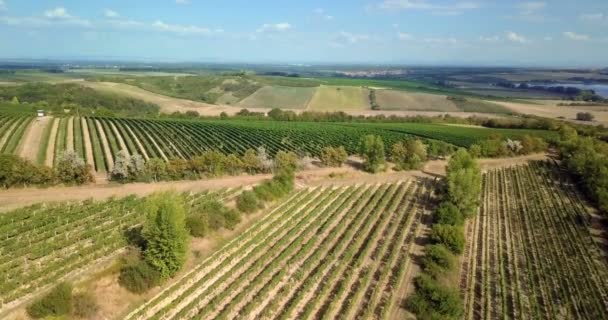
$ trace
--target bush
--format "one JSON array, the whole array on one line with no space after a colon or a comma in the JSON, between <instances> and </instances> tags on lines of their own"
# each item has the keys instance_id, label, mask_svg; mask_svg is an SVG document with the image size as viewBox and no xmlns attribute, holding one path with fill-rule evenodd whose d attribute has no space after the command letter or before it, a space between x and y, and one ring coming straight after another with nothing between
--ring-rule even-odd
<instances>
[{"instance_id":1,"label":"bush","mask_svg":"<svg viewBox=\"0 0 608 320\"><path fill-rule=\"evenodd\" d=\"M434 217L435 223L440 224L456 226L462 226L464 223L464 217L460 210L453 204L449 202L443 202L439 207L435 213Z\"/></svg>"},{"instance_id":2,"label":"bush","mask_svg":"<svg viewBox=\"0 0 608 320\"><path fill-rule=\"evenodd\" d=\"M437 244L442 244L446 246L451 251L456 254L460 254L463 252L465 243L464 233L461 227L439 224L435 224L432 228L431 236L430 237L433 242Z\"/></svg>"},{"instance_id":3,"label":"bush","mask_svg":"<svg viewBox=\"0 0 608 320\"><path fill-rule=\"evenodd\" d=\"M236 204L239 211L246 213L250 213L258 209L260 206L259 200L255 192L251 191L244 191L237 197Z\"/></svg>"},{"instance_id":4,"label":"bush","mask_svg":"<svg viewBox=\"0 0 608 320\"><path fill-rule=\"evenodd\" d=\"M395 165L395 170L412 170L419 169L423 162L427 161L427 148L418 138L394 144L391 150L391 158Z\"/></svg>"},{"instance_id":5,"label":"bush","mask_svg":"<svg viewBox=\"0 0 608 320\"><path fill-rule=\"evenodd\" d=\"M376 173L381 171L384 169L385 161L385 157L384 142L380 136L368 135L361 138L359 145L359 152L360 156L364 159L364 170L371 173Z\"/></svg>"},{"instance_id":6,"label":"bush","mask_svg":"<svg viewBox=\"0 0 608 320\"><path fill-rule=\"evenodd\" d=\"M196 214L186 217L186 225L191 235L195 237L203 237L209 234L210 228L209 223L209 219L206 215L202 214Z\"/></svg>"},{"instance_id":7,"label":"bush","mask_svg":"<svg viewBox=\"0 0 608 320\"><path fill-rule=\"evenodd\" d=\"M274 161L274 172L278 174L282 174L284 173L288 174L292 172L295 172L298 166L298 158L296 154L292 152L279 151L276 155Z\"/></svg>"},{"instance_id":8,"label":"bush","mask_svg":"<svg viewBox=\"0 0 608 320\"><path fill-rule=\"evenodd\" d=\"M406 301L406 307L416 315L417 319L424 320L429 319L438 320L459 319L463 313L462 307L463 303L458 291L443 286L429 276L424 274L415 278L414 283L417 291Z\"/></svg>"},{"instance_id":9,"label":"bush","mask_svg":"<svg viewBox=\"0 0 608 320\"><path fill-rule=\"evenodd\" d=\"M55 179L52 169L44 166L38 166L26 160L14 155L0 155L0 183L4 188L8 188L16 186L39 185L46 185L54 183Z\"/></svg>"},{"instance_id":10,"label":"bush","mask_svg":"<svg viewBox=\"0 0 608 320\"><path fill-rule=\"evenodd\" d=\"M583 121L593 121L595 117L594 115L588 112L580 112L576 114L576 120Z\"/></svg>"},{"instance_id":11,"label":"bush","mask_svg":"<svg viewBox=\"0 0 608 320\"><path fill-rule=\"evenodd\" d=\"M64 183L69 184L84 184L94 182L94 178L92 173L92 169L90 165L85 164L84 160L77 155L74 151L67 151L58 157L56 168L56 173L59 180Z\"/></svg>"},{"instance_id":12,"label":"bush","mask_svg":"<svg viewBox=\"0 0 608 320\"><path fill-rule=\"evenodd\" d=\"M166 279L176 274L185 262L186 258L188 243L188 231L186 227L186 216L183 201L179 196L173 193L162 193L150 197L143 205L142 209L146 213L147 219L144 225L143 234L147 244L146 250L144 252L144 260L158 271L161 275L161 279Z\"/></svg>"},{"instance_id":13,"label":"bush","mask_svg":"<svg viewBox=\"0 0 608 320\"><path fill-rule=\"evenodd\" d=\"M88 319L93 317L98 312L99 308L95 298L92 294L85 292L74 294L73 299L73 314L79 318Z\"/></svg>"},{"instance_id":14,"label":"bush","mask_svg":"<svg viewBox=\"0 0 608 320\"><path fill-rule=\"evenodd\" d=\"M427 247L425 251L425 255L422 259L422 266L425 272L432 276L436 278L441 274L447 271L452 270L455 264L455 259L452 253L444 245L440 244L435 244Z\"/></svg>"},{"instance_id":15,"label":"bush","mask_svg":"<svg viewBox=\"0 0 608 320\"><path fill-rule=\"evenodd\" d=\"M61 283L51 290L48 294L37 300L27 307L27 313L33 318L42 318L52 316L62 316L69 315L72 310L72 286L68 283Z\"/></svg>"},{"instance_id":16,"label":"bush","mask_svg":"<svg viewBox=\"0 0 608 320\"><path fill-rule=\"evenodd\" d=\"M128 264L121 269L119 277L119 284L131 292L139 294L143 293L154 287L160 283L161 275L154 267L143 261L137 261L137 262Z\"/></svg>"},{"instance_id":17,"label":"bush","mask_svg":"<svg viewBox=\"0 0 608 320\"><path fill-rule=\"evenodd\" d=\"M239 212L233 209L228 208L222 203L214 199L210 199L198 204L192 209L195 213L188 216L186 220L186 224L192 236L199 237L203 237L211 231L223 228L233 229L232 228L241 221Z\"/></svg>"},{"instance_id":18,"label":"bush","mask_svg":"<svg viewBox=\"0 0 608 320\"><path fill-rule=\"evenodd\" d=\"M323 147L321 155L321 161L325 167L341 167L347 160L348 154L344 147L340 146L341 147Z\"/></svg>"}]
</instances>

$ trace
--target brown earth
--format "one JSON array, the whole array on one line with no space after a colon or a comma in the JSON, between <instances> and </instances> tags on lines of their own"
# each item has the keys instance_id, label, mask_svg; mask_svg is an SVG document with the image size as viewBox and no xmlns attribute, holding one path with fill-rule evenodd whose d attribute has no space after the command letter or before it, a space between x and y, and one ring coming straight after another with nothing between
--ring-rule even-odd
<instances>
[{"instance_id":1,"label":"brown earth","mask_svg":"<svg viewBox=\"0 0 608 320\"><path fill-rule=\"evenodd\" d=\"M67 130L66 134L67 136L66 147L67 151L74 151L75 146L74 145L75 140L74 139L74 117L70 117L67 121Z\"/></svg>"},{"instance_id":2,"label":"brown earth","mask_svg":"<svg viewBox=\"0 0 608 320\"><path fill-rule=\"evenodd\" d=\"M49 142L47 146L46 158L44 164L49 167L53 167L55 155L55 148L56 138L58 130L60 120L59 118L55 118L53 122L53 126L50 133Z\"/></svg>"},{"instance_id":3,"label":"brown earth","mask_svg":"<svg viewBox=\"0 0 608 320\"><path fill-rule=\"evenodd\" d=\"M47 126L52 124L54 117L39 117L30 122L26 130L17 150L18 155L33 162L37 161L38 150L42 144L43 134Z\"/></svg>"}]
</instances>

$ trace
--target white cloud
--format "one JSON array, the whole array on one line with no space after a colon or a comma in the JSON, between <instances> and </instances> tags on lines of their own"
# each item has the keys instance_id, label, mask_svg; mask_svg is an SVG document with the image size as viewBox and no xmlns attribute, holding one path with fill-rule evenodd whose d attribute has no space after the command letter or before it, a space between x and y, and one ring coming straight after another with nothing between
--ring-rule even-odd
<instances>
[{"instance_id":1,"label":"white cloud","mask_svg":"<svg viewBox=\"0 0 608 320\"><path fill-rule=\"evenodd\" d=\"M531 15L541 10L546 8L547 6L546 2L542 2L538 1L536 2L524 2L519 5L519 7L522 11L521 12L522 15Z\"/></svg>"},{"instance_id":2,"label":"white cloud","mask_svg":"<svg viewBox=\"0 0 608 320\"><path fill-rule=\"evenodd\" d=\"M487 42L496 42L500 41L500 37L496 35L492 35L494 36L480 36L479 39L480 41Z\"/></svg>"},{"instance_id":3,"label":"white cloud","mask_svg":"<svg viewBox=\"0 0 608 320\"><path fill-rule=\"evenodd\" d=\"M334 18L335 17L331 15L326 13L326 11L322 8L319 8L315 9L315 14L319 17L325 20L333 20Z\"/></svg>"},{"instance_id":4,"label":"white cloud","mask_svg":"<svg viewBox=\"0 0 608 320\"><path fill-rule=\"evenodd\" d=\"M401 40L411 40L413 39L413 35L409 34L410 33L398 32L397 37Z\"/></svg>"},{"instance_id":5,"label":"white cloud","mask_svg":"<svg viewBox=\"0 0 608 320\"><path fill-rule=\"evenodd\" d=\"M426 38L423 40L425 43L436 44L449 44L454 45L459 43L459 41L457 39L453 38L436 38L432 37L434 38Z\"/></svg>"},{"instance_id":6,"label":"white cloud","mask_svg":"<svg viewBox=\"0 0 608 320\"><path fill-rule=\"evenodd\" d=\"M568 31L567 32L563 32L564 37L565 37L571 40L580 41L586 41L591 39L590 36L583 34L578 34L574 32Z\"/></svg>"},{"instance_id":7,"label":"white cloud","mask_svg":"<svg viewBox=\"0 0 608 320\"><path fill-rule=\"evenodd\" d=\"M281 22L283 23L271 24L265 24L256 30L256 32L260 33L273 32L284 32L289 30L292 29L292 25L286 22Z\"/></svg>"},{"instance_id":8,"label":"white cloud","mask_svg":"<svg viewBox=\"0 0 608 320\"><path fill-rule=\"evenodd\" d=\"M506 37L509 41L521 43L525 43L529 41L523 36L511 31L510 31L506 33Z\"/></svg>"},{"instance_id":9,"label":"white cloud","mask_svg":"<svg viewBox=\"0 0 608 320\"><path fill-rule=\"evenodd\" d=\"M384 0L379 6L381 9L390 11L411 10L426 10L430 11L434 14L441 15L457 15L462 13L467 10L477 9L481 7L477 2L464 1L456 2L449 4L437 4L424 0Z\"/></svg>"},{"instance_id":10,"label":"white cloud","mask_svg":"<svg viewBox=\"0 0 608 320\"><path fill-rule=\"evenodd\" d=\"M53 19L68 19L73 17L68 13L66 9L62 7L57 7L57 8L45 11L44 15L48 18Z\"/></svg>"},{"instance_id":11,"label":"white cloud","mask_svg":"<svg viewBox=\"0 0 608 320\"><path fill-rule=\"evenodd\" d=\"M589 21L601 21L605 19L608 19L608 16L602 13L592 13L590 14L583 14L578 17L582 20Z\"/></svg>"},{"instance_id":12,"label":"white cloud","mask_svg":"<svg viewBox=\"0 0 608 320\"><path fill-rule=\"evenodd\" d=\"M160 20L156 20L152 25L153 28L160 31L171 32L181 34L210 34L214 32L209 29L191 25L184 25L168 24Z\"/></svg>"},{"instance_id":13,"label":"white cloud","mask_svg":"<svg viewBox=\"0 0 608 320\"><path fill-rule=\"evenodd\" d=\"M108 18L116 18L120 16L117 12L109 9L105 9L104 12L104 16Z\"/></svg>"},{"instance_id":14,"label":"white cloud","mask_svg":"<svg viewBox=\"0 0 608 320\"><path fill-rule=\"evenodd\" d=\"M0 0L0 11L2 11L6 10L6 5L4 1L5 0Z\"/></svg>"},{"instance_id":15,"label":"white cloud","mask_svg":"<svg viewBox=\"0 0 608 320\"><path fill-rule=\"evenodd\" d=\"M178 4L189 4L190 2L190 0L175 0L175 3Z\"/></svg>"},{"instance_id":16,"label":"white cloud","mask_svg":"<svg viewBox=\"0 0 608 320\"><path fill-rule=\"evenodd\" d=\"M370 40L370 36L363 34L355 34L347 32L342 31L334 35L330 41L330 45L334 47L344 47L347 45L353 45L361 42Z\"/></svg>"}]
</instances>

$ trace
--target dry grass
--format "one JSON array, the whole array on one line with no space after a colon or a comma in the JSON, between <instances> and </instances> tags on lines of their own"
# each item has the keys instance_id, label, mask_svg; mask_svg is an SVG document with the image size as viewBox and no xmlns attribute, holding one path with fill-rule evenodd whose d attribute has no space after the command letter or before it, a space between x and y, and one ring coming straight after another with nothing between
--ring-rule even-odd
<instances>
[{"instance_id":1,"label":"dry grass","mask_svg":"<svg viewBox=\"0 0 608 320\"><path fill-rule=\"evenodd\" d=\"M315 94L317 88L311 87L295 87L273 86L265 86L250 96L240 102L238 106L245 108L271 108L294 109L305 109Z\"/></svg>"},{"instance_id":2,"label":"dry grass","mask_svg":"<svg viewBox=\"0 0 608 320\"><path fill-rule=\"evenodd\" d=\"M341 86L320 86L308 106L308 109L318 111L331 111L368 110L370 109L369 96L369 90L363 87Z\"/></svg>"},{"instance_id":3,"label":"dry grass","mask_svg":"<svg viewBox=\"0 0 608 320\"><path fill-rule=\"evenodd\" d=\"M376 90L376 99L378 104L382 110L394 110L417 111L439 111L454 112L459 110L453 102L448 100L446 96L422 93L415 93L390 90Z\"/></svg>"}]
</instances>

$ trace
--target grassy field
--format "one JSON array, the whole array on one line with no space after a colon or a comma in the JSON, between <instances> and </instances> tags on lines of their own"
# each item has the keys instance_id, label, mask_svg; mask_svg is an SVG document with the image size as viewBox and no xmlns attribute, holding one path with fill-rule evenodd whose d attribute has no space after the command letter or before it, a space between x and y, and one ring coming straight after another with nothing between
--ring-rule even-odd
<instances>
[{"instance_id":1,"label":"grassy field","mask_svg":"<svg viewBox=\"0 0 608 320\"><path fill-rule=\"evenodd\" d=\"M492 113L505 114L509 114L513 113L513 111L501 105L494 103L486 101L471 99L466 99L466 101L460 100L455 100L454 102L458 108L462 111L467 112Z\"/></svg>"},{"instance_id":2,"label":"grassy field","mask_svg":"<svg viewBox=\"0 0 608 320\"><path fill-rule=\"evenodd\" d=\"M451 112L460 111L460 109L451 101L446 98L447 96L422 93L414 93L392 90L376 90L376 99L381 111L382 110L397 110L420 111L440 111Z\"/></svg>"},{"instance_id":3,"label":"grassy field","mask_svg":"<svg viewBox=\"0 0 608 320\"><path fill-rule=\"evenodd\" d=\"M340 86L321 86L319 88L309 104L308 109L318 111L330 111L353 110L370 110L369 95L369 90L362 87Z\"/></svg>"},{"instance_id":4,"label":"grassy field","mask_svg":"<svg viewBox=\"0 0 608 320\"><path fill-rule=\"evenodd\" d=\"M295 87L273 86L265 86L252 95L241 101L238 105L244 108L276 108L299 109L305 109L317 91L317 88L311 87Z\"/></svg>"}]
</instances>

